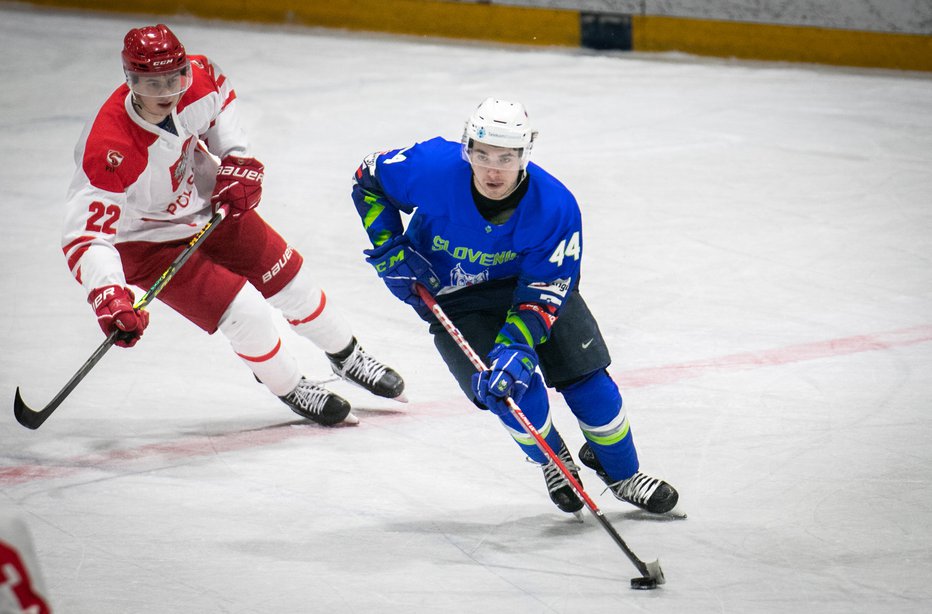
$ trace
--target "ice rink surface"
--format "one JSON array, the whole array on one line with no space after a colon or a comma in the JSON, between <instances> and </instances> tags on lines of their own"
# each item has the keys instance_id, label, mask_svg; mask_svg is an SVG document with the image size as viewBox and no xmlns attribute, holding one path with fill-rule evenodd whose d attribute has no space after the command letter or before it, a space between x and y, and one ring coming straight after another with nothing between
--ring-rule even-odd
<instances>
[{"instance_id":1,"label":"ice rink surface","mask_svg":"<svg viewBox=\"0 0 932 614\"><path fill-rule=\"evenodd\" d=\"M119 53L126 30L155 20L19 10L0 5L0 183L3 193L0 233L0 398L0 507L22 514L31 529L53 605L62 613L569 613L587 612L714 613L913 613L932 611L932 77L928 75L690 58L488 46L313 30L259 28L165 18L190 52L209 55L228 71L237 89L241 114L267 171L261 213L301 251L335 304L344 310L365 346L406 376L410 404L378 400L339 381L331 386L353 402L360 426L330 429L303 423L253 379L220 336L209 337L159 303L140 345L111 351L40 430L24 430L11 415L15 388L36 408L47 403L103 339L81 289L71 278L58 245L64 195L73 170L73 148L84 123L122 79ZM652 593L629 590L634 567L589 514L578 524L551 505L539 469L527 462L498 422L463 399L415 314L392 298L360 255L367 243L349 196L352 173L365 154L438 136L458 139L467 114L487 95L524 101L541 135L532 157L574 191L582 207L586 237L582 289L613 351L612 373L621 386L644 468L677 486L688 520L655 520L612 498L590 470L581 474L588 491L633 550L646 561L659 557L669 583ZM284 339L312 378L329 376L323 354L283 328ZM575 454L583 438L561 398L553 397L555 421Z\"/></svg>"}]
</instances>

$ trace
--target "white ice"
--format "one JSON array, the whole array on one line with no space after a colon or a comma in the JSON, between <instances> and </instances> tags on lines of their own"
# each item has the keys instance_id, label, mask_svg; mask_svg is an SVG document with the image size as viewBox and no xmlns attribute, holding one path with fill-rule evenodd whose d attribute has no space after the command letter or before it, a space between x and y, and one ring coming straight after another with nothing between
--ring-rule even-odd
<instances>
[{"instance_id":1,"label":"white ice","mask_svg":"<svg viewBox=\"0 0 932 614\"><path fill-rule=\"evenodd\" d=\"M332 430L302 423L256 382L219 336L209 337L158 303L143 341L133 350L113 349L38 431L23 429L11 415L15 388L36 408L47 403L103 339L81 290L69 275L58 244L64 196L73 168L72 150L84 122L119 82L122 35L153 20L0 8L0 211L0 398L0 505L22 514L30 527L56 612L81 613L741 612L896 613L932 611L932 76L920 74L690 58L489 46L421 39L181 20L165 17L193 53L209 54L232 75L256 154L268 167L261 213L303 253L333 302L346 312L365 347L407 376L409 405L377 400L338 381L331 386L353 402L361 424ZM678 487L688 520L654 520L613 499L589 470L581 475L589 493L638 557L660 560L669 582L654 592L629 590L635 569L590 514L578 524L551 505L541 477L492 416L475 410L454 385L420 320L388 294L360 254L366 240L349 197L351 174L365 154L441 135L458 140L465 117L487 95L524 101L541 133L533 158L572 188L583 208L586 241L582 289L608 341L644 468ZM311 377L328 376L327 362L310 343L285 331L285 340ZM555 421L574 452L583 439L562 399L554 397Z\"/></svg>"}]
</instances>

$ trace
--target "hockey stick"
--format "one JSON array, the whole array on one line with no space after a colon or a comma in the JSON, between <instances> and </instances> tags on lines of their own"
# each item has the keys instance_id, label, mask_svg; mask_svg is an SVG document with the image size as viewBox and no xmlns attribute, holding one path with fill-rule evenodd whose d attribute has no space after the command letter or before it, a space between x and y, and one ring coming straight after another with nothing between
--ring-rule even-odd
<instances>
[{"instance_id":1,"label":"hockey stick","mask_svg":"<svg viewBox=\"0 0 932 614\"><path fill-rule=\"evenodd\" d=\"M641 560L625 542L559 457L544 439L511 397L507 397L506 402L511 412L527 433L533 437L537 446L549 460L555 463L574 491L584 502L589 510L637 569L642 576L631 580L632 588L649 589L665 583L665 578L658 559L648 564ZM433 297L424 286L417 284L415 290L478 371L486 371L487 367L462 334L448 317Z\"/></svg>"},{"instance_id":2,"label":"hockey stick","mask_svg":"<svg viewBox=\"0 0 932 614\"><path fill-rule=\"evenodd\" d=\"M14 415L21 425L34 430L39 428L116 342L120 331L113 331L93 353L52 400L42 410L35 410L25 404L17 386L14 402ZM221 207L190 241L185 249L181 252L144 295L133 306L134 310L143 309L156 297L185 263L228 213L228 207Z\"/></svg>"}]
</instances>

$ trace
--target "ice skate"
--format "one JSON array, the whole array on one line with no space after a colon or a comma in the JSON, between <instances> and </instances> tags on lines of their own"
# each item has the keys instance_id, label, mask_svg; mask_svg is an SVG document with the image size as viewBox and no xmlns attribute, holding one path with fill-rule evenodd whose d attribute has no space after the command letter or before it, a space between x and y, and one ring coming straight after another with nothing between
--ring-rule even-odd
<instances>
[{"instance_id":1,"label":"ice skate","mask_svg":"<svg viewBox=\"0 0 932 614\"><path fill-rule=\"evenodd\" d=\"M685 518L685 514L678 513L674 509L678 500L678 493L673 487L664 481L639 472L624 480L613 482L604 469L587 442L581 448L579 454L580 461L588 467L596 471L598 475L607 485L617 499L627 502L651 513L660 514L671 513Z\"/></svg>"},{"instance_id":2,"label":"ice skate","mask_svg":"<svg viewBox=\"0 0 932 614\"><path fill-rule=\"evenodd\" d=\"M313 383L302 377L295 389L287 395L279 398L297 414L324 426L331 426L345 421L351 424L359 423L357 419L350 412L350 404L343 398Z\"/></svg>"},{"instance_id":3,"label":"ice skate","mask_svg":"<svg viewBox=\"0 0 932 614\"><path fill-rule=\"evenodd\" d=\"M581 517L580 511L584 504L573 490L563 473L554 461L550 461L541 466L550 497L560 510ZM578 474L579 470L564 442L558 454L560 459L576 480L581 484Z\"/></svg>"},{"instance_id":4,"label":"ice skate","mask_svg":"<svg viewBox=\"0 0 932 614\"><path fill-rule=\"evenodd\" d=\"M404 382L399 374L365 352L354 337L348 355L341 357L336 354L327 354L334 373L344 379L362 387L375 395L404 402L408 399L403 395L404 387Z\"/></svg>"}]
</instances>

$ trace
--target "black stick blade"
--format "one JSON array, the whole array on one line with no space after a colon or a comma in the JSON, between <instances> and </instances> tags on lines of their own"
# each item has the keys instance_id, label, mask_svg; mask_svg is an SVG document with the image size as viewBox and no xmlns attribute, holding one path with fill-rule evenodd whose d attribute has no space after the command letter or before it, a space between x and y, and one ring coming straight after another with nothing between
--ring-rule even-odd
<instances>
[{"instance_id":1,"label":"black stick blade","mask_svg":"<svg viewBox=\"0 0 932 614\"><path fill-rule=\"evenodd\" d=\"M119 331L114 329L71 378L65 386L46 407L37 411L28 407L23 400L17 387L14 403L14 415L20 424L33 430L38 429L113 345L117 340ZM216 212L208 222L191 240L186 248L180 253L156 282L134 306L134 309L141 309L154 299L195 251L225 217L229 209L225 207Z\"/></svg>"},{"instance_id":2,"label":"black stick blade","mask_svg":"<svg viewBox=\"0 0 932 614\"><path fill-rule=\"evenodd\" d=\"M644 576L630 579L630 584L632 589L641 590L651 590L655 589L666 582L664 574L660 566L659 559L652 562L646 563L640 568Z\"/></svg>"},{"instance_id":3,"label":"black stick blade","mask_svg":"<svg viewBox=\"0 0 932 614\"><path fill-rule=\"evenodd\" d=\"M14 414L18 422L23 426L33 430L38 429L55 409L58 404L51 405L40 411L34 410L27 406L23 400L18 386L15 393L14 406Z\"/></svg>"}]
</instances>

